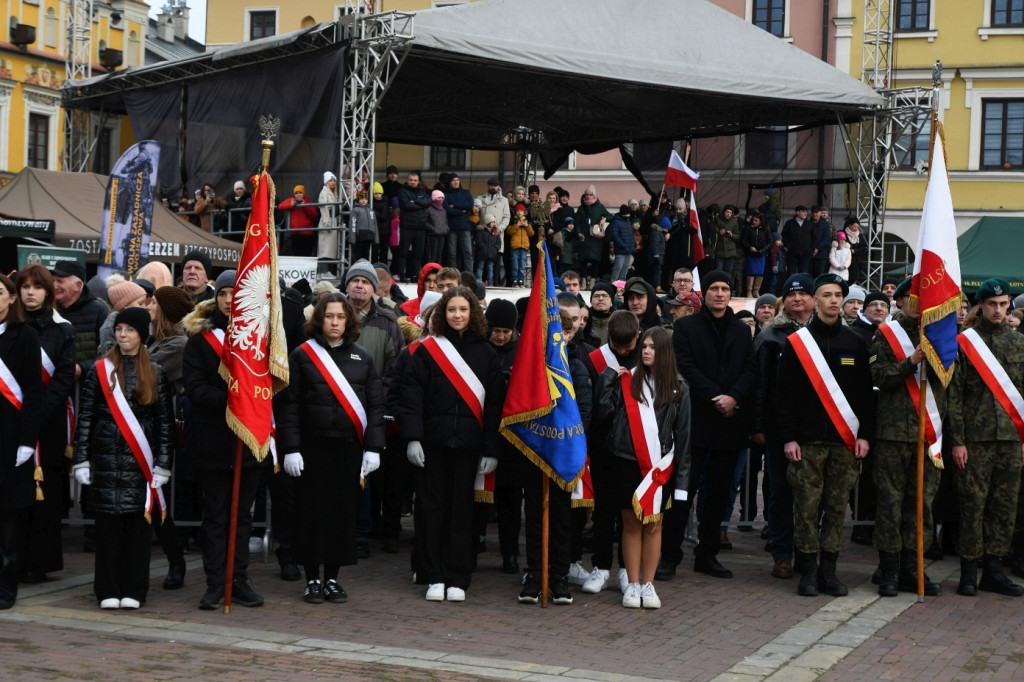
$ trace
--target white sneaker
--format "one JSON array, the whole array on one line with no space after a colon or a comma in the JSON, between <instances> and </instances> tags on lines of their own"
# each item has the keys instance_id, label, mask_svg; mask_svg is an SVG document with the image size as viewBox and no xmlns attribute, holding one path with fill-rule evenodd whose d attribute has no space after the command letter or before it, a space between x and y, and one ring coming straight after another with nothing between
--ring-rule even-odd
<instances>
[{"instance_id":1,"label":"white sneaker","mask_svg":"<svg viewBox=\"0 0 1024 682\"><path fill-rule=\"evenodd\" d=\"M466 592L462 588L454 587L448 587L446 594L447 601L452 602L460 602L465 601Z\"/></svg>"},{"instance_id":2,"label":"white sneaker","mask_svg":"<svg viewBox=\"0 0 1024 682\"><path fill-rule=\"evenodd\" d=\"M624 593L622 600L622 606L628 608L640 608L642 605L641 586L637 583L630 583Z\"/></svg>"},{"instance_id":3,"label":"white sneaker","mask_svg":"<svg viewBox=\"0 0 1024 682\"><path fill-rule=\"evenodd\" d=\"M100 603L100 609L116 609L120 608L120 600L117 598L109 598L103 599Z\"/></svg>"},{"instance_id":4,"label":"white sneaker","mask_svg":"<svg viewBox=\"0 0 1024 682\"><path fill-rule=\"evenodd\" d=\"M603 569L595 568L584 582L582 586L582 592L594 594L598 593L610 584L610 571Z\"/></svg>"},{"instance_id":5,"label":"white sneaker","mask_svg":"<svg viewBox=\"0 0 1024 682\"><path fill-rule=\"evenodd\" d=\"M625 595L627 588L629 584L628 576L627 572L625 568L620 568L618 572L618 580L620 588L620 592Z\"/></svg>"},{"instance_id":6,"label":"white sneaker","mask_svg":"<svg viewBox=\"0 0 1024 682\"><path fill-rule=\"evenodd\" d=\"M590 576L590 573L584 569L580 561L576 561L570 565L568 575L568 581L573 584L580 585L584 585Z\"/></svg>"},{"instance_id":7,"label":"white sneaker","mask_svg":"<svg viewBox=\"0 0 1024 682\"><path fill-rule=\"evenodd\" d=\"M120 598L119 607L123 609L138 609L140 606L140 602L132 598L125 597L121 599Z\"/></svg>"},{"instance_id":8,"label":"white sneaker","mask_svg":"<svg viewBox=\"0 0 1024 682\"><path fill-rule=\"evenodd\" d=\"M248 548L250 553L254 553L258 552L262 550L263 544L262 538L255 536L250 536L248 543Z\"/></svg>"},{"instance_id":9,"label":"white sneaker","mask_svg":"<svg viewBox=\"0 0 1024 682\"><path fill-rule=\"evenodd\" d=\"M444 583L435 583L429 585L426 594L426 601L444 601L445 594Z\"/></svg>"},{"instance_id":10,"label":"white sneaker","mask_svg":"<svg viewBox=\"0 0 1024 682\"><path fill-rule=\"evenodd\" d=\"M657 609L661 607L661 601L656 592L652 583L648 582L641 588L641 595L642 607L648 609Z\"/></svg>"}]
</instances>

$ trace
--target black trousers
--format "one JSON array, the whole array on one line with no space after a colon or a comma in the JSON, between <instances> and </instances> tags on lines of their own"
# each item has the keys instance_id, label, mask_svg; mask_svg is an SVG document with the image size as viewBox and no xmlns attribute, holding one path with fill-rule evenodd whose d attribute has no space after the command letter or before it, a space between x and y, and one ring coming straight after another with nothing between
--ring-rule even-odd
<instances>
[{"instance_id":1,"label":"black trousers","mask_svg":"<svg viewBox=\"0 0 1024 682\"><path fill-rule=\"evenodd\" d=\"M611 456L606 454L604 458L591 459L591 474L594 491L595 504L592 515L593 543L594 550L592 561L594 567L611 571L613 558L612 553L615 536L616 517L621 516L621 511L614 499L616 486L606 459Z\"/></svg>"},{"instance_id":2,"label":"black trousers","mask_svg":"<svg viewBox=\"0 0 1024 682\"><path fill-rule=\"evenodd\" d=\"M0 601L8 602L14 602L17 596L20 570L19 552L24 543L24 537L27 527L27 508L16 509L8 508L0 508Z\"/></svg>"},{"instance_id":3,"label":"black trousers","mask_svg":"<svg viewBox=\"0 0 1024 682\"><path fill-rule=\"evenodd\" d=\"M520 461L528 462L525 457L518 455L509 458L498 467L496 474L494 497L498 519L498 531L500 552L503 557L519 555L519 535L522 527L523 511L523 488ZM536 467L530 464L530 468L536 471Z\"/></svg>"},{"instance_id":4,"label":"black trousers","mask_svg":"<svg viewBox=\"0 0 1024 682\"><path fill-rule=\"evenodd\" d=\"M424 444L426 466L419 470L416 482L416 502L417 506L415 538L416 561L418 565L418 579L430 584L443 583L448 587L469 588L474 556L473 525L474 499L474 482L479 463L479 452L475 449L453 449Z\"/></svg>"},{"instance_id":5,"label":"black trousers","mask_svg":"<svg viewBox=\"0 0 1024 682\"><path fill-rule=\"evenodd\" d=\"M381 467L369 481L377 487L381 503L381 538L386 539L399 539L402 530L401 517L403 504L407 497L408 483L411 474L410 465L405 455L405 445L399 438L388 438L387 447L381 455Z\"/></svg>"},{"instance_id":6,"label":"black trousers","mask_svg":"<svg viewBox=\"0 0 1024 682\"><path fill-rule=\"evenodd\" d=\"M20 570L22 574L29 573L41 574L63 570L61 530L62 518L67 505L64 493L64 481L68 478L66 465L55 467L43 466L43 480L40 484L44 499L33 503L27 510L27 530L23 539L24 545L20 552L21 560Z\"/></svg>"},{"instance_id":7,"label":"black trousers","mask_svg":"<svg viewBox=\"0 0 1024 682\"><path fill-rule=\"evenodd\" d=\"M122 514L109 514L97 513L95 521L96 537L94 592L98 603L109 598L133 598L141 603L145 603L149 585L149 569L151 554L151 534L150 525L142 511ZM154 518L152 523L157 523L158 519Z\"/></svg>"},{"instance_id":8,"label":"black trousers","mask_svg":"<svg viewBox=\"0 0 1024 682\"><path fill-rule=\"evenodd\" d=\"M168 512L162 523L156 523L155 518L152 526L153 532L157 539L166 557L171 564L180 563L184 561L184 555L181 541L181 537L170 513Z\"/></svg>"},{"instance_id":9,"label":"black trousers","mask_svg":"<svg viewBox=\"0 0 1024 682\"><path fill-rule=\"evenodd\" d=\"M203 494L202 506L203 514L203 560L208 586L221 586L225 585L228 542L229 516L231 504L233 471L229 469L201 469L197 471ZM248 539L250 535L252 519L251 509L262 470L259 466L241 469L238 508L238 521L235 539L234 574L235 579L246 579L249 561Z\"/></svg>"},{"instance_id":10,"label":"black trousers","mask_svg":"<svg viewBox=\"0 0 1024 682\"><path fill-rule=\"evenodd\" d=\"M703 473L706 477L706 499L698 528L699 543L694 552L696 556L715 556L719 550L721 521L730 500L730 489L738 455L737 450L721 451L712 451L695 447L691 449L691 472L688 499L684 502L676 500L664 516L662 536L662 556L665 561L676 565L683 559L682 544L693 501Z\"/></svg>"},{"instance_id":11,"label":"black trousers","mask_svg":"<svg viewBox=\"0 0 1024 682\"><path fill-rule=\"evenodd\" d=\"M553 580L566 575L569 569L571 549L570 545L571 525L571 493L564 490L554 483L549 483L549 530L548 559L549 579ZM540 572L543 566L542 558L543 480L545 476L542 471L526 458L521 456L519 465L523 468L521 477L525 502L526 544L527 570Z\"/></svg>"},{"instance_id":12,"label":"black trousers","mask_svg":"<svg viewBox=\"0 0 1024 682\"><path fill-rule=\"evenodd\" d=\"M392 271L395 277L404 277L409 281L416 282L423 260L426 243L426 233L424 229L413 230L407 229L403 226L400 230L400 241L397 259L397 263L393 264Z\"/></svg>"}]
</instances>

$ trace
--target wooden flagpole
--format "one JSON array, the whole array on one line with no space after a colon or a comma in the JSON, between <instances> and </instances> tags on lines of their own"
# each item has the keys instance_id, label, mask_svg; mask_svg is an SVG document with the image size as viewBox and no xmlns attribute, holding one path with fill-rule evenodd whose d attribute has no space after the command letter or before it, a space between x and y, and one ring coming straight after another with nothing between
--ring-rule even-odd
<instances>
[{"instance_id":1,"label":"wooden flagpole","mask_svg":"<svg viewBox=\"0 0 1024 682\"><path fill-rule=\"evenodd\" d=\"M541 604L542 608L546 608L548 604L549 592L549 569L548 565L549 553L549 515L550 493L550 478L542 471L539 472L542 477L542 492L543 506L542 519L541 578L542 582L541 591Z\"/></svg>"}]
</instances>

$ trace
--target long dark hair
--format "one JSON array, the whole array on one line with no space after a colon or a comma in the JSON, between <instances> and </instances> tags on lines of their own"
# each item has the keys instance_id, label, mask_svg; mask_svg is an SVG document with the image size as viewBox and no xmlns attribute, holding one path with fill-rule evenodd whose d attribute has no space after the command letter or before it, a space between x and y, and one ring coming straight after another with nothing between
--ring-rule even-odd
<instances>
[{"instance_id":1,"label":"long dark hair","mask_svg":"<svg viewBox=\"0 0 1024 682\"><path fill-rule=\"evenodd\" d=\"M655 410L681 397L680 387L676 365L669 332L661 326L648 329L642 336L639 342L641 357L632 378L630 386L632 396L639 402L646 404L642 388L645 381L653 382ZM642 361L642 349L644 341L649 338L653 341L655 356L653 367L648 368Z\"/></svg>"},{"instance_id":2,"label":"long dark hair","mask_svg":"<svg viewBox=\"0 0 1024 682\"><path fill-rule=\"evenodd\" d=\"M488 326L482 309L475 294L468 287L458 286L449 289L434 307L429 322L430 334L437 336L444 336L450 329L447 319L447 305L452 298L463 297L468 301L470 309L470 317L467 330L483 339L488 338Z\"/></svg>"},{"instance_id":3,"label":"long dark hair","mask_svg":"<svg viewBox=\"0 0 1024 682\"><path fill-rule=\"evenodd\" d=\"M47 312L53 309L55 301L55 295L53 278L50 272L43 266L39 264L30 264L19 272L15 284L17 290L15 294L20 300L20 290L24 284L29 283L35 284L43 288L46 293L44 301L41 306L41 310Z\"/></svg>"},{"instance_id":4,"label":"long dark hair","mask_svg":"<svg viewBox=\"0 0 1024 682\"><path fill-rule=\"evenodd\" d=\"M332 302L341 303L346 317L345 331L342 336L343 340L355 341L360 335L360 320L348 297L339 291L322 296L315 306L311 316L304 328L305 335L309 338L322 334L325 314L327 305Z\"/></svg>"},{"instance_id":5,"label":"long dark hair","mask_svg":"<svg viewBox=\"0 0 1024 682\"><path fill-rule=\"evenodd\" d=\"M145 344L141 342L135 364L136 383L134 392L136 401L139 405L151 405L157 401L157 376ZM126 384L126 375L124 357L118 344L116 344L105 354L104 358L110 360L114 367L113 373L123 391ZM101 372L104 365L97 363L97 372ZM105 386L103 390L109 393L109 388Z\"/></svg>"},{"instance_id":6,"label":"long dark hair","mask_svg":"<svg viewBox=\"0 0 1024 682\"><path fill-rule=\"evenodd\" d=\"M25 319L24 309L14 283L7 275L0 274L0 283L7 289L11 296L12 300L4 320L0 320L0 322L7 322L9 326L12 326L24 323Z\"/></svg>"}]
</instances>

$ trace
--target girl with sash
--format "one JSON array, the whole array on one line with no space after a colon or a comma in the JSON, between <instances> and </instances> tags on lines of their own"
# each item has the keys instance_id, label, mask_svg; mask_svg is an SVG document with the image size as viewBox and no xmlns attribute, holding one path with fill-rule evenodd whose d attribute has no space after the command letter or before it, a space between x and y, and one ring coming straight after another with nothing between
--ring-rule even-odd
<instances>
[{"instance_id":1,"label":"girl with sash","mask_svg":"<svg viewBox=\"0 0 1024 682\"><path fill-rule=\"evenodd\" d=\"M636 368L610 367L603 371L598 417L612 422L608 442L612 456L610 480L617 481L616 500L622 511L623 527L621 549L628 579L621 605L628 608L660 608L661 602L652 584L661 553L662 514L672 499L686 500L690 470L690 398L687 384L678 375L669 332L660 326L646 330L641 339L641 362Z\"/></svg>"},{"instance_id":2,"label":"girl with sash","mask_svg":"<svg viewBox=\"0 0 1024 682\"><path fill-rule=\"evenodd\" d=\"M427 601L464 601L474 561L473 520L474 485L477 475L494 472L499 451L498 428L505 391L499 358L486 340L487 323L476 297L466 286L450 288L435 307L427 325L431 335L417 346L403 376L394 380L404 382L398 417L401 438L407 441L407 458L418 470L416 480L416 523L415 542L417 581L427 582Z\"/></svg>"},{"instance_id":3,"label":"girl with sash","mask_svg":"<svg viewBox=\"0 0 1024 682\"><path fill-rule=\"evenodd\" d=\"M23 546L27 523L26 516L35 499L32 464L42 420L43 385L39 366L40 356L38 335L25 321L24 311L17 296L15 284L6 276L0 274L0 610L11 608L16 601L20 567L19 552Z\"/></svg>"},{"instance_id":4,"label":"girl with sash","mask_svg":"<svg viewBox=\"0 0 1024 682\"><path fill-rule=\"evenodd\" d=\"M296 563L305 567L306 584L303 597L307 603L344 603L348 596L338 581L339 567L356 564L356 526L360 489L368 475L380 466L380 454L385 447L383 387L369 351L356 343L360 333L359 317L345 295L333 292L320 299L304 329L309 339L290 354L290 385L274 399L279 452L285 452L283 467L294 480L293 556ZM323 583L320 579L320 565L324 565Z\"/></svg>"},{"instance_id":5,"label":"girl with sash","mask_svg":"<svg viewBox=\"0 0 1024 682\"><path fill-rule=\"evenodd\" d=\"M80 484L90 486L90 508L95 511L96 540L94 592L101 609L136 609L144 603L148 592L151 537L150 523L162 523L166 508L162 487L170 479L175 428L170 385L163 370L152 362L142 340L149 334L150 314L142 308L127 308L116 314L114 328L116 345L87 371L81 391L72 469Z\"/></svg>"},{"instance_id":6,"label":"girl with sash","mask_svg":"<svg viewBox=\"0 0 1024 682\"><path fill-rule=\"evenodd\" d=\"M20 271L16 281L17 290L26 315L26 321L39 335L41 371L44 389L39 440L33 463L36 490L35 501L28 511L26 543L22 551L21 582L36 583L46 579L46 573L63 570L61 534L61 520L70 505L68 470L74 422L74 413L70 397L74 388L76 364L76 346L73 326L54 312L55 295L52 274L42 265L32 264Z\"/></svg>"}]
</instances>

